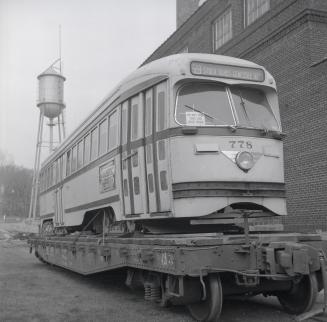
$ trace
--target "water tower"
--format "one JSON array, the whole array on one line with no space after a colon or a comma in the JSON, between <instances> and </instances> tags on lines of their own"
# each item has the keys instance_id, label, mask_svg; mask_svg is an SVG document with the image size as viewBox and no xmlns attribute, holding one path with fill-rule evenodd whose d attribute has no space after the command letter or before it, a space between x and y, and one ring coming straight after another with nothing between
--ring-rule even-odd
<instances>
[{"instance_id":1,"label":"water tower","mask_svg":"<svg viewBox=\"0 0 327 322\"><path fill-rule=\"evenodd\" d=\"M63 97L64 91L64 84L65 78L61 73L61 60L59 59L37 77L39 84L39 95L37 105L40 111L38 129L34 170L30 207L29 214L29 219L35 219L36 215L39 176L41 152L42 147L49 147L50 153L53 152L55 144L59 144L65 137L65 130L64 113L65 106ZM48 120L47 126L49 127L49 139L46 141L43 136L44 123L44 119ZM59 62L59 68L54 66Z\"/></svg>"}]
</instances>

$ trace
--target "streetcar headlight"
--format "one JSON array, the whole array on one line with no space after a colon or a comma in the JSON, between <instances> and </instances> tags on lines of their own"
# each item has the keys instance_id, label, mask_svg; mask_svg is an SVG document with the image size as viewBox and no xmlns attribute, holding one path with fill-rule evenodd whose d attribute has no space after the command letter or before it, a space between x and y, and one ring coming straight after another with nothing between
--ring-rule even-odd
<instances>
[{"instance_id":1,"label":"streetcar headlight","mask_svg":"<svg viewBox=\"0 0 327 322\"><path fill-rule=\"evenodd\" d=\"M243 152L239 152L236 157L236 163L238 166L240 168L244 171L249 171L254 165L254 160L253 156L250 152L242 151Z\"/></svg>"}]
</instances>

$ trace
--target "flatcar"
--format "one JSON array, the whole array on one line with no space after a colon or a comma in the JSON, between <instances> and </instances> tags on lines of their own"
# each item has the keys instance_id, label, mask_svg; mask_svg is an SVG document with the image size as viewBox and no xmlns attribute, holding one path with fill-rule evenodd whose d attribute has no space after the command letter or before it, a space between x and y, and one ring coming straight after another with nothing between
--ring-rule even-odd
<instances>
[{"instance_id":1,"label":"flatcar","mask_svg":"<svg viewBox=\"0 0 327 322\"><path fill-rule=\"evenodd\" d=\"M265 68L248 61L225 56L202 54L179 54L160 59L141 67L119 84L95 110L43 163L40 175L39 208L41 221L40 234L29 240L32 252L42 261L86 275L122 268L127 271L126 284L132 288L139 286L144 287L145 299L166 305L185 304L196 321L211 322L219 320L223 299L232 296L248 296L260 294L276 296L286 311L293 314L303 314L300 320L316 314L310 311L320 290L324 289L324 308L319 312L325 312L327 305L327 240L324 234L274 233L270 231L282 225L274 225L286 212L283 160L283 139L275 80Z\"/></svg>"},{"instance_id":2,"label":"flatcar","mask_svg":"<svg viewBox=\"0 0 327 322\"><path fill-rule=\"evenodd\" d=\"M237 231L242 228L235 224L237 218L247 215L252 218L271 218L286 215L282 133L275 80L265 68L249 61L225 56L205 54L179 54L163 58L141 67L120 83L70 136L43 162L40 174L39 207L43 234L88 230L98 234L121 229L129 231L140 229L154 233L171 233Z\"/></svg>"}]
</instances>

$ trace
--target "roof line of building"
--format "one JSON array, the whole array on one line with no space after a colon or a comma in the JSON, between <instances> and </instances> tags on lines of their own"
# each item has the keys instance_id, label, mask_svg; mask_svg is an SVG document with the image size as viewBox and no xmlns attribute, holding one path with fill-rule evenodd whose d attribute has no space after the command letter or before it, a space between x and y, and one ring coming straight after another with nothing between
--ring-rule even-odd
<instances>
[{"instance_id":1,"label":"roof line of building","mask_svg":"<svg viewBox=\"0 0 327 322\"><path fill-rule=\"evenodd\" d=\"M195 10L193 14L192 14L183 22L179 28L178 28L158 47L147 57L139 67L140 67L146 64L149 59L159 50L178 32L193 18L196 14L210 3L216 0L207 0Z\"/></svg>"}]
</instances>

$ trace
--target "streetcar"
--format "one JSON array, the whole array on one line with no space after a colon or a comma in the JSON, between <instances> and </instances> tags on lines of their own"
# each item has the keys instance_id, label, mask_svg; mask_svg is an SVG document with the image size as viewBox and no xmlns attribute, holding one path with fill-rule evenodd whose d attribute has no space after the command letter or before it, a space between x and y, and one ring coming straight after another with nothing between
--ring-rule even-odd
<instances>
[{"instance_id":1,"label":"streetcar","mask_svg":"<svg viewBox=\"0 0 327 322\"><path fill-rule=\"evenodd\" d=\"M42 228L44 232L71 232L85 230L102 233L117 229L131 231L137 228L156 233L172 233L232 231L242 229L239 219L245 216L252 220L260 218L276 218L286 215L282 133L275 80L265 68L249 61L220 55L200 54L188 54L173 55L157 60L139 68L119 84L71 135L44 161L40 172L39 207Z\"/></svg>"}]
</instances>

